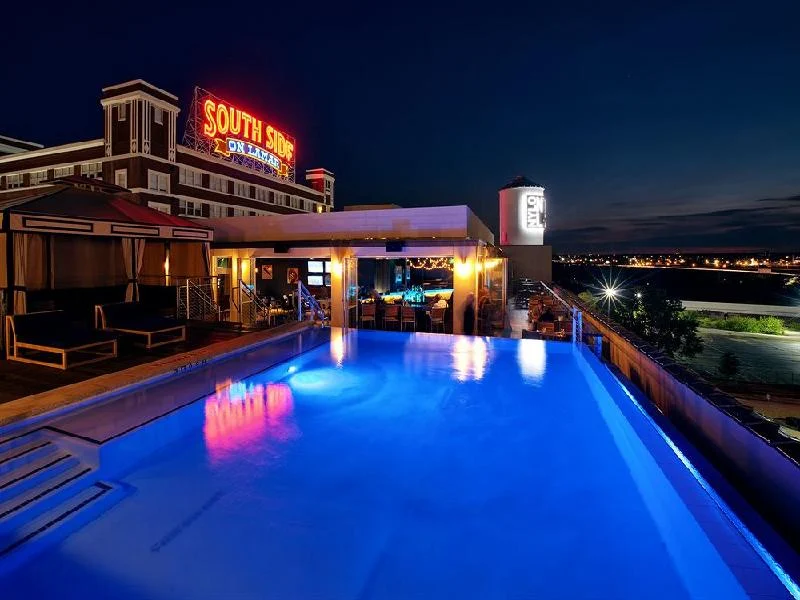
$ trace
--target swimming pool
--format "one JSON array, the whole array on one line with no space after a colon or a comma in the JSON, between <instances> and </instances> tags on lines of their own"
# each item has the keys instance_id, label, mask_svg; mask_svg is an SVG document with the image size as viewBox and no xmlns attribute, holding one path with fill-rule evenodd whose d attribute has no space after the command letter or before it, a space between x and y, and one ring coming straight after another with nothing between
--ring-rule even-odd
<instances>
[{"instance_id":1,"label":"swimming pool","mask_svg":"<svg viewBox=\"0 0 800 600\"><path fill-rule=\"evenodd\" d=\"M787 598L788 590L704 489L655 426L593 356L566 343L439 335L335 330L331 342L241 381L225 372L216 392L165 417L176 439L114 479L127 493L111 508L57 544L0 579L3 598L84 598L111 595L115 598L353 598Z\"/></svg>"}]
</instances>

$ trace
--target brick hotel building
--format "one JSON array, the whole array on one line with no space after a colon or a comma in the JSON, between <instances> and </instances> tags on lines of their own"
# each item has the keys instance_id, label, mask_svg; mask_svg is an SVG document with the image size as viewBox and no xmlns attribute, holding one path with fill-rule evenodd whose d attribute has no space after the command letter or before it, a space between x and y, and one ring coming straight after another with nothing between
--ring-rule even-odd
<instances>
[{"instance_id":1,"label":"brick hotel building","mask_svg":"<svg viewBox=\"0 0 800 600\"><path fill-rule=\"evenodd\" d=\"M201 152L177 143L178 97L140 79L104 88L100 102L103 110L104 125L102 138L45 148L37 144L0 136L0 201L17 191L44 188L53 180L77 176L99 179L129 189L131 200L169 214L200 218L217 218L231 216L329 212L334 208L334 174L321 168L305 171L306 185L258 171L211 154Z\"/></svg>"}]
</instances>

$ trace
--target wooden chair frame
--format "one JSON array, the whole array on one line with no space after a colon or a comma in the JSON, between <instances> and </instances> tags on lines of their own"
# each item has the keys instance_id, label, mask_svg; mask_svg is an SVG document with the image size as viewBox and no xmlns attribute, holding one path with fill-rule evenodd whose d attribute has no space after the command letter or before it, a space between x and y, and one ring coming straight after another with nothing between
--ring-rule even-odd
<instances>
[{"instance_id":1,"label":"wooden chair frame","mask_svg":"<svg viewBox=\"0 0 800 600\"><path fill-rule=\"evenodd\" d=\"M377 327L376 306L374 303L362 303L360 308L361 308L359 319L361 324L372 321L373 327Z\"/></svg>"},{"instance_id":2,"label":"wooden chair frame","mask_svg":"<svg viewBox=\"0 0 800 600\"><path fill-rule=\"evenodd\" d=\"M413 330L416 331L416 312L413 307L407 306L401 306L400 313L400 327L403 331L406 323L411 323L413 326Z\"/></svg>"}]
</instances>

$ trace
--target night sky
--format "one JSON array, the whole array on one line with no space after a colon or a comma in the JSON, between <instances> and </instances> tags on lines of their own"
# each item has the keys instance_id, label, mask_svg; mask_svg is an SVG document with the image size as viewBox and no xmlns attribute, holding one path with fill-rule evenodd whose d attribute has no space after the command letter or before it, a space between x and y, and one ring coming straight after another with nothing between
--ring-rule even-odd
<instances>
[{"instance_id":1,"label":"night sky","mask_svg":"<svg viewBox=\"0 0 800 600\"><path fill-rule=\"evenodd\" d=\"M395 203L405 206L468 204L496 232L498 188L519 173L546 185L549 204L548 242L558 251L583 250L800 249L800 2L725 2L550 2L510 8L489 2L435 8L432 3L372 3L371 7L341 8L335 3L173 3L170 7L142 3L62 4L31 9L4 7L0 80L0 133L49 145L102 137L102 115L99 100L101 87L140 77L179 96L185 116L194 85L200 85L281 126L296 137L299 167L324 167L336 172L336 204Z\"/></svg>"}]
</instances>

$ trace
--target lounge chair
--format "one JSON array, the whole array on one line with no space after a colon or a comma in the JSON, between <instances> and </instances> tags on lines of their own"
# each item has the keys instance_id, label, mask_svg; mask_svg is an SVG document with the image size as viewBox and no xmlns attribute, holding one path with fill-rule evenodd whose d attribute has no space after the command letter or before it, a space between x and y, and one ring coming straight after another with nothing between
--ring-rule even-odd
<instances>
[{"instance_id":1,"label":"lounge chair","mask_svg":"<svg viewBox=\"0 0 800 600\"><path fill-rule=\"evenodd\" d=\"M145 337L145 347L149 349L168 344L186 341L186 327L175 320L149 313L140 303L132 302L122 302L95 306L95 322L97 329L133 335Z\"/></svg>"},{"instance_id":2,"label":"lounge chair","mask_svg":"<svg viewBox=\"0 0 800 600\"><path fill-rule=\"evenodd\" d=\"M63 369L117 357L117 336L111 333L79 326L72 323L63 311L58 310L6 316L6 355L8 360L35 364ZM55 360L46 360L51 354Z\"/></svg>"}]
</instances>

